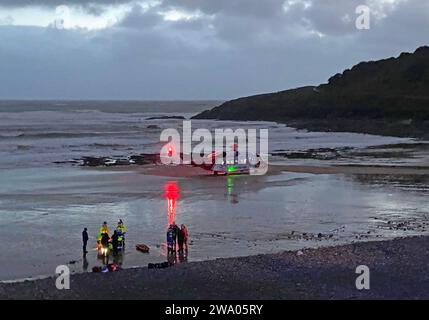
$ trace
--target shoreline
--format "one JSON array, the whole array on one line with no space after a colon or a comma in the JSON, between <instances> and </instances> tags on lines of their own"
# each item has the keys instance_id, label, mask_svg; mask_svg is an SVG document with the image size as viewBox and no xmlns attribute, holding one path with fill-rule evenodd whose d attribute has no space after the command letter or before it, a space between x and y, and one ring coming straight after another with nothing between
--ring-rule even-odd
<instances>
[{"instance_id":1,"label":"shoreline","mask_svg":"<svg viewBox=\"0 0 429 320\"><path fill-rule=\"evenodd\" d=\"M277 253L234 258L224 258L207 261L184 263L165 269L150 269L142 267L104 274L94 273L72 274L70 284L71 290L56 290L55 279L51 278L10 284L0 283L0 299L158 299L162 300L193 299L262 299L416 299L429 299L429 266L429 236L418 236L379 241L357 243L313 249L301 249L302 255L295 251L286 251ZM355 286L356 276L356 267L360 265L367 265L370 269L370 290L357 290Z\"/></svg>"},{"instance_id":2,"label":"shoreline","mask_svg":"<svg viewBox=\"0 0 429 320\"><path fill-rule=\"evenodd\" d=\"M310 131L335 132L342 132L366 134L407 138L414 138L422 141L429 139L429 127L427 121L410 121L407 119L398 120L390 119L383 120L375 119L363 119L335 118L323 119L302 118L292 119L285 119L283 122L299 130L304 129Z\"/></svg>"}]
</instances>

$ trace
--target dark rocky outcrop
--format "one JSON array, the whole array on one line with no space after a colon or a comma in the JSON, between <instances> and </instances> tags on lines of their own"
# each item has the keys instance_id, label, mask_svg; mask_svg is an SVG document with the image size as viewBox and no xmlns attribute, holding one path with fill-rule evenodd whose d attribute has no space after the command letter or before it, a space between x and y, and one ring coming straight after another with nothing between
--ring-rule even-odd
<instances>
[{"instance_id":1,"label":"dark rocky outcrop","mask_svg":"<svg viewBox=\"0 0 429 320\"><path fill-rule=\"evenodd\" d=\"M60 165L65 164L78 165L88 167L118 166L138 165L157 164L161 164L161 158L159 153L152 154L148 153L143 153L134 155L126 156L111 157L103 156L98 157L92 156L85 156L79 159L74 159L66 161L56 161L52 163ZM198 164L191 160L191 165L201 167L206 169L210 169L212 165L208 164ZM178 154L182 160L183 158L183 153Z\"/></svg>"},{"instance_id":2,"label":"dark rocky outcrop","mask_svg":"<svg viewBox=\"0 0 429 320\"><path fill-rule=\"evenodd\" d=\"M160 155L158 154L142 154L138 155L134 155L129 158L131 163L134 164L141 165L159 163L160 161Z\"/></svg>"},{"instance_id":3,"label":"dark rocky outcrop","mask_svg":"<svg viewBox=\"0 0 429 320\"><path fill-rule=\"evenodd\" d=\"M89 166L93 167L105 165L105 163L110 159L103 157L84 157L80 160L82 161L81 165L84 166Z\"/></svg>"},{"instance_id":4,"label":"dark rocky outcrop","mask_svg":"<svg viewBox=\"0 0 429 320\"><path fill-rule=\"evenodd\" d=\"M153 117L146 118L146 120L185 120L186 118L182 116L160 116L156 117L157 116Z\"/></svg>"},{"instance_id":5,"label":"dark rocky outcrop","mask_svg":"<svg viewBox=\"0 0 429 320\"><path fill-rule=\"evenodd\" d=\"M162 129L157 125L149 125L145 128L153 130L157 130Z\"/></svg>"},{"instance_id":6,"label":"dark rocky outcrop","mask_svg":"<svg viewBox=\"0 0 429 320\"><path fill-rule=\"evenodd\" d=\"M196 115L193 119L246 120L263 120L289 123L300 128L307 128L313 130L362 132L403 136L425 136L429 134L429 47L421 47L413 53L403 53L398 57L377 61L363 62L330 78L326 84L305 87L273 93L241 98L227 102L219 106Z\"/></svg>"},{"instance_id":7,"label":"dark rocky outcrop","mask_svg":"<svg viewBox=\"0 0 429 320\"><path fill-rule=\"evenodd\" d=\"M53 163L61 165L64 164L78 165L88 167L118 166L136 165L140 165L153 164L160 163L160 154L139 154L137 155L133 155L126 157L107 157L99 156L101 157L89 156L85 156L79 159L74 159L67 161L56 161Z\"/></svg>"}]
</instances>

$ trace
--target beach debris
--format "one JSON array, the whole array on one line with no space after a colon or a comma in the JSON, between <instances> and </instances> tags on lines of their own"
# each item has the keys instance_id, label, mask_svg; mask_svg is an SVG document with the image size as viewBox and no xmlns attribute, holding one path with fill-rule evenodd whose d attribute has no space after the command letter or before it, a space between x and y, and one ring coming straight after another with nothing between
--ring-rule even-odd
<instances>
[{"instance_id":1,"label":"beach debris","mask_svg":"<svg viewBox=\"0 0 429 320\"><path fill-rule=\"evenodd\" d=\"M85 157L87 156L80 158L80 165L83 166L95 167L104 166L111 166L128 165L133 164L129 161L132 159L121 158L99 157ZM77 160L72 160L75 161Z\"/></svg>"},{"instance_id":2,"label":"beach debris","mask_svg":"<svg viewBox=\"0 0 429 320\"><path fill-rule=\"evenodd\" d=\"M129 160L134 162L134 163L139 165L150 164L155 164L160 162L160 155L158 154L142 154L138 155L133 155L129 157Z\"/></svg>"},{"instance_id":3,"label":"beach debris","mask_svg":"<svg viewBox=\"0 0 429 320\"><path fill-rule=\"evenodd\" d=\"M96 273L100 273L115 272L120 270L120 266L116 264L112 263L113 264L109 264L106 266L95 266L92 268L92 272Z\"/></svg>"},{"instance_id":4,"label":"beach debris","mask_svg":"<svg viewBox=\"0 0 429 320\"><path fill-rule=\"evenodd\" d=\"M144 253L149 253L150 248L147 245L143 244L137 244L136 246L136 250Z\"/></svg>"},{"instance_id":5,"label":"beach debris","mask_svg":"<svg viewBox=\"0 0 429 320\"><path fill-rule=\"evenodd\" d=\"M296 231L292 231L289 233L283 234L282 237L284 237L288 239L289 240L294 240L315 241L320 241L332 239L334 238L334 234L332 233L326 234L320 233L314 234L316 233L303 232L303 233Z\"/></svg>"},{"instance_id":6,"label":"beach debris","mask_svg":"<svg viewBox=\"0 0 429 320\"><path fill-rule=\"evenodd\" d=\"M300 256L304 255L303 251L299 250L298 252L297 250L297 256Z\"/></svg>"},{"instance_id":7,"label":"beach debris","mask_svg":"<svg viewBox=\"0 0 429 320\"><path fill-rule=\"evenodd\" d=\"M417 231L422 232L426 231L426 222L422 222L420 218L413 217L411 218L401 218L393 220L383 221L378 219L378 223L376 225L377 229L393 230L402 231Z\"/></svg>"},{"instance_id":8,"label":"beach debris","mask_svg":"<svg viewBox=\"0 0 429 320\"><path fill-rule=\"evenodd\" d=\"M174 266L174 264L169 262L164 262L160 263L149 263L148 265L148 269L162 269Z\"/></svg>"},{"instance_id":9,"label":"beach debris","mask_svg":"<svg viewBox=\"0 0 429 320\"><path fill-rule=\"evenodd\" d=\"M81 160L83 161L82 166L89 166L93 167L96 166L100 166L105 165L105 162L109 160L108 159L104 157L83 157Z\"/></svg>"},{"instance_id":10,"label":"beach debris","mask_svg":"<svg viewBox=\"0 0 429 320\"><path fill-rule=\"evenodd\" d=\"M66 164L77 165L87 167L94 167L117 166L124 166L138 164L136 165L156 164L160 164L161 162L159 154L140 154L136 155L131 155L127 157L123 156L108 157L104 156L99 157L89 156L83 156L82 158L78 158L66 161L54 161L53 164Z\"/></svg>"},{"instance_id":11,"label":"beach debris","mask_svg":"<svg viewBox=\"0 0 429 320\"><path fill-rule=\"evenodd\" d=\"M132 155L128 157L99 157L85 156L80 159L74 159L67 162L61 162L63 163L80 164L80 166L96 167L109 166L123 166L136 164L140 165L151 164L155 164L160 163L160 158L159 154L141 154L137 155ZM60 162L55 162L58 164Z\"/></svg>"}]
</instances>

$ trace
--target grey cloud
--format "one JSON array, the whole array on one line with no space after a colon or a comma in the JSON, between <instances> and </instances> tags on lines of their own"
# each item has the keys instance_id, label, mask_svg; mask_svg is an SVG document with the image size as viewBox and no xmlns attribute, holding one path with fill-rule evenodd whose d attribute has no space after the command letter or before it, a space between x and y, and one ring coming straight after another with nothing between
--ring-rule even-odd
<instances>
[{"instance_id":1,"label":"grey cloud","mask_svg":"<svg viewBox=\"0 0 429 320\"><path fill-rule=\"evenodd\" d=\"M233 1L229 0L205 1L195 0L164 0L163 5L166 6L191 10L196 10L198 9L209 14L225 13L241 15L248 15L256 17L269 17L276 14L276 12L280 11L284 2L283 0L269 0L259 1L237 0Z\"/></svg>"},{"instance_id":2,"label":"grey cloud","mask_svg":"<svg viewBox=\"0 0 429 320\"><path fill-rule=\"evenodd\" d=\"M80 8L87 13L95 16L99 16L105 12L107 5L115 5L131 3L134 1L130 0L99 0L95 1L79 0L70 1L58 0L0 0L0 8L11 8L32 7L30 6L53 8L64 5L76 7Z\"/></svg>"},{"instance_id":3,"label":"grey cloud","mask_svg":"<svg viewBox=\"0 0 429 320\"><path fill-rule=\"evenodd\" d=\"M429 4L420 0L403 1L388 10L386 19L374 20L370 31L361 31L354 29L355 7L365 0L334 1L330 0L313 0L311 6L296 4L286 12L282 9L284 2L275 0L165 0L161 5L145 11L136 5L120 23L110 28L91 32L24 27L0 26L0 42L7 45L0 47L0 59L5 62L0 73L0 98L96 98L191 99L204 98L221 99L285 89L302 85L315 84L326 81L330 76L363 60L372 60L397 55L402 51L412 51L417 47L426 43L429 26ZM159 12L171 9L179 9L191 12L199 10L205 14L200 19L165 21ZM319 36L311 31L320 32L324 37ZM348 14L350 19L342 19Z\"/></svg>"},{"instance_id":4,"label":"grey cloud","mask_svg":"<svg viewBox=\"0 0 429 320\"><path fill-rule=\"evenodd\" d=\"M9 7L13 7L36 6L48 6L71 5L94 5L101 4L99 5L112 4L119 4L128 3L132 1L130 0L90 0L75 0L71 1L59 0L0 0L0 6Z\"/></svg>"},{"instance_id":5,"label":"grey cloud","mask_svg":"<svg viewBox=\"0 0 429 320\"><path fill-rule=\"evenodd\" d=\"M134 5L129 14L119 23L118 27L125 27L143 29L150 28L160 24L162 24L162 16L153 10L146 11L148 12L143 11L142 7L138 5Z\"/></svg>"}]
</instances>

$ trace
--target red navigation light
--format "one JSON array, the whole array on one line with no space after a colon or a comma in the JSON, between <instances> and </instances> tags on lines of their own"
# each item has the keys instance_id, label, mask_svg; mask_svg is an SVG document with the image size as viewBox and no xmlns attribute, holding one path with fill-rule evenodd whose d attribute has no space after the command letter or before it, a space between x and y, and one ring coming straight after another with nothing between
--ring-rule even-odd
<instances>
[{"instance_id":1,"label":"red navigation light","mask_svg":"<svg viewBox=\"0 0 429 320\"><path fill-rule=\"evenodd\" d=\"M169 146L167 150L168 157L172 157L173 155L173 147L171 146Z\"/></svg>"}]
</instances>

